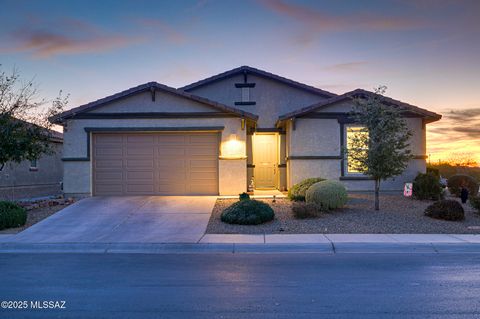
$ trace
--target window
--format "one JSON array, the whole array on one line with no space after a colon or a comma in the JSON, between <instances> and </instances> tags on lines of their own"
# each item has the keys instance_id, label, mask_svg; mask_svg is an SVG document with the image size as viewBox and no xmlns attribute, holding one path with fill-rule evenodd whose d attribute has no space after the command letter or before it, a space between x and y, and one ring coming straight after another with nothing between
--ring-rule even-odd
<instances>
[{"instance_id":1,"label":"window","mask_svg":"<svg viewBox=\"0 0 480 319\"><path fill-rule=\"evenodd\" d=\"M361 174L365 170L362 167L360 162L356 159L358 155L362 156L366 156L366 152L368 151L368 132L365 127L352 125L347 125L346 128L347 165L346 164L348 174Z\"/></svg>"},{"instance_id":2,"label":"window","mask_svg":"<svg viewBox=\"0 0 480 319\"><path fill-rule=\"evenodd\" d=\"M35 160L31 160L30 163L30 171L37 171L38 169L37 162L36 158Z\"/></svg>"},{"instance_id":3,"label":"window","mask_svg":"<svg viewBox=\"0 0 480 319\"><path fill-rule=\"evenodd\" d=\"M250 88L248 87L242 87L241 89L242 97L241 95L242 100L240 101L245 102L249 102L250 100Z\"/></svg>"}]
</instances>

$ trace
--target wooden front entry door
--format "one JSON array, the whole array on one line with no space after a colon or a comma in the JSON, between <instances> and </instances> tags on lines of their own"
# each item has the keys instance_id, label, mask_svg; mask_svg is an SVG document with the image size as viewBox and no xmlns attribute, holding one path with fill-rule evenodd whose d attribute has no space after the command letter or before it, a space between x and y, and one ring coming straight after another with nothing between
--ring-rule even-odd
<instances>
[{"instance_id":1,"label":"wooden front entry door","mask_svg":"<svg viewBox=\"0 0 480 319\"><path fill-rule=\"evenodd\" d=\"M254 139L253 159L255 167L254 171L255 183L256 188L260 188L269 189L276 188L276 182L278 170L277 168L278 154L278 140L276 134L255 134Z\"/></svg>"}]
</instances>

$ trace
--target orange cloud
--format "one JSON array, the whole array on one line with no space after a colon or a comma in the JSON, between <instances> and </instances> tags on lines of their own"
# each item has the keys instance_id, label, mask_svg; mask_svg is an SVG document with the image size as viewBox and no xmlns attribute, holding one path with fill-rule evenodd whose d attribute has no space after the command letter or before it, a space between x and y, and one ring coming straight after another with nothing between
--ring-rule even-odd
<instances>
[{"instance_id":1,"label":"orange cloud","mask_svg":"<svg viewBox=\"0 0 480 319\"><path fill-rule=\"evenodd\" d=\"M480 108L467 108L469 109L448 110L443 112L443 117L441 121L427 125L427 147L432 160L447 160L451 154L458 153L471 153L479 163L480 161Z\"/></svg>"},{"instance_id":2,"label":"orange cloud","mask_svg":"<svg viewBox=\"0 0 480 319\"><path fill-rule=\"evenodd\" d=\"M143 38L136 36L119 35L106 32L95 26L82 21L70 19L66 19L52 24L43 24L49 25L49 29L44 28L37 26L27 26L10 33L11 43L10 47L0 47L0 52L29 52L33 57L40 58L48 58L57 55L65 55L106 52L117 48L124 47L137 43L142 42ZM48 30L52 29L56 31Z\"/></svg>"},{"instance_id":3,"label":"orange cloud","mask_svg":"<svg viewBox=\"0 0 480 319\"><path fill-rule=\"evenodd\" d=\"M340 71L354 71L360 69L368 64L368 62L364 61L354 61L350 62L342 63L332 65L325 68L325 70L337 72Z\"/></svg>"}]
</instances>

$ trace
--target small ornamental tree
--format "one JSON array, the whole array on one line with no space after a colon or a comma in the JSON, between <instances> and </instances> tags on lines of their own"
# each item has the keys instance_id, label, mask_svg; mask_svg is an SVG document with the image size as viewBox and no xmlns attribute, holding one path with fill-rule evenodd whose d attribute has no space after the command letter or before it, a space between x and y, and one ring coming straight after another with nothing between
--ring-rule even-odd
<instances>
[{"instance_id":1,"label":"small ornamental tree","mask_svg":"<svg viewBox=\"0 0 480 319\"><path fill-rule=\"evenodd\" d=\"M32 80L26 81L21 81L19 73L15 69L9 74L0 69L0 171L7 162L20 162L26 160L34 160L39 158L43 154L51 154L53 151L50 141L52 137L52 123L50 123L49 118L58 114L63 111L64 106L68 103L68 96L64 97L61 92L57 98L52 101L51 107L43 108L47 101L38 97L38 92L36 84Z\"/></svg>"},{"instance_id":2,"label":"small ornamental tree","mask_svg":"<svg viewBox=\"0 0 480 319\"><path fill-rule=\"evenodd\" d=\"M375 89L375 93L363 95L354 99L354 106L350 116L353 121L361 126L361 129L356 131L360 134L353 134L349 139L348 144L345 150L348 160L348 165L354 170L362 173L374 179L375 183L375 210L379 210L379 191L381 181L400 175L405 170L412 155L409 149L409 139L412 134L408 128L406 122L402 116L403 109L396 106L388 106L383 103L383 96L386 90L385 85Z\"/></svg>"}]
</instances>

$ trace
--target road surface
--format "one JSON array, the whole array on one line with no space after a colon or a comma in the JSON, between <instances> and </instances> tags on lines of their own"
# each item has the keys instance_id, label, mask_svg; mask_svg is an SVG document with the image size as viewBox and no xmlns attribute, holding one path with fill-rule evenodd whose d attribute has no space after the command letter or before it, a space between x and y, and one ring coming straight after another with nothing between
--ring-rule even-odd
<instances>
[{"instance_id":1,"label":"road surface","mask_svg":"<svg viewBox=\"0 0 480 319\"><path fill-rule=\"evenodd\" d=\"M15 302L27 302L24 309L0 309L0 318L296 318L480 318L480 255L476 254L291 254L178 254L174 255L118 254L0 254L0 301Z\"/></svg>"}]
</instances>

